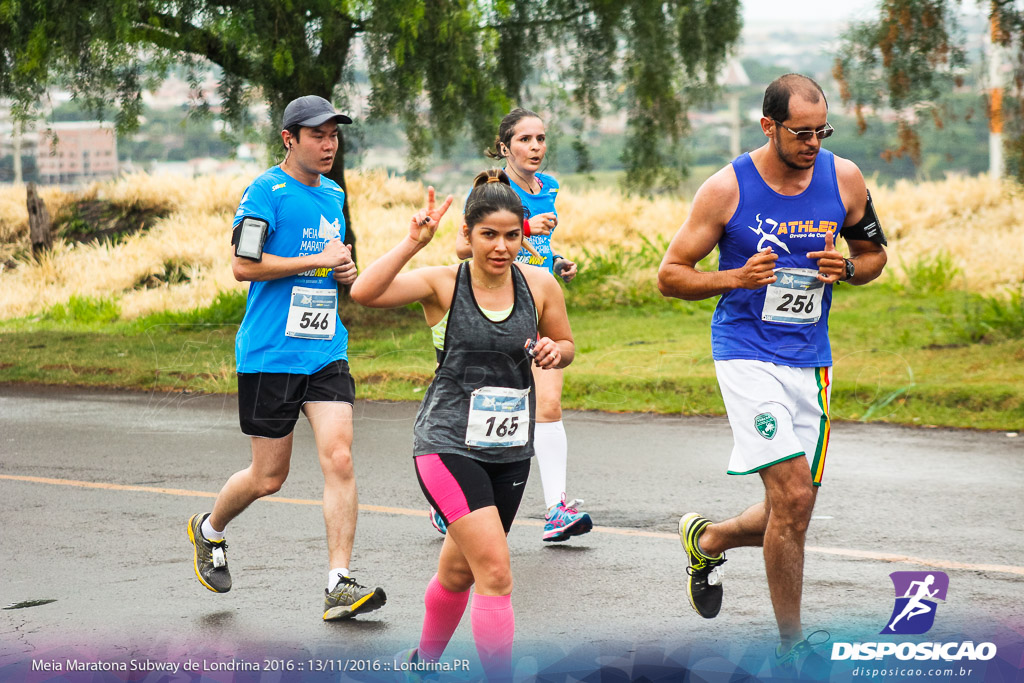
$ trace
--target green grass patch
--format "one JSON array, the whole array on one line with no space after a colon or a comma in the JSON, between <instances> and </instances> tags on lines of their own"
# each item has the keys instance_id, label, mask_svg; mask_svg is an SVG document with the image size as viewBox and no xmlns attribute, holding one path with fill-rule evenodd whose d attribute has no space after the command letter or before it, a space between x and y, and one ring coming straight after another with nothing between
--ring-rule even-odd
<instances>
[{"instance_id":1,"label":"green grass patch","mask_svg":"<svg viewBox=\"0 0 1024 683\"><path fill-rule=\"evenodd\" d=\"M47 328L31 331L0 331L0 378L5 382L21 382L96 387L113 387L144 390L228 393L236 390L233 355L236 326L211 326L204 329L177 329L172 326L155 326L141 333L123 330L88 331Z\"/></svg>"},{"instance_id":2,"label":"green grass patch","mask_svg":"<svg viewBox=\"0 0 1024 683\"><path fill-rule=\"evenodd\" d=\"M650 305L660 307L668 306L679 312L686 313L697 310L713 311L716 301L712 299L699 302L684 302L666 299L660 293L657 287L657 271L670 241L665 237L656 237L653 241L643 236L640 249L610 252L598 251L583 248L578 258L580 275L565 286L567 306L571 315L585 311L618 309ZM698 264L702 270L711 270L717 268L717 250Z\"/></svg>"},{"instance_id":3,"label":"green grass patch","mask_svg":"<svg viewBox=\"0 0 1024 683\"><path fill-rule=\"evenodd\" d=\"M899 288L910 293L925 294L947 291L952 288L962 274L951 255L944 251L940 251L934 255L922 258L912 264L900 263L906 281Z\"/></svg>"},{"instance_id":4,"label":"green grass patch","mask_svg":"<svg viewBox=\"0 0 1024 683\"><path fill-rule=\"evenodd\" d=\"M897 283L836 287L830 324L834 361L833 418L841 420L1013 430L1024 429L1024 295L1019 291L1006 298L982 297L959 291L937 266L930 276L919 275L913 288ZM648 243L640 250L611 258L585 252L579 278L565 288L577 347L576 362L567 370L563 406L571 409L699 415L724 415L710 352L710 321L715 301L689 302L662 299L652 280L665 245ZM76 297L38 317L0 322L0 382L29 382L166 391L235 392L234 337L245 307L245 293L223 293L209 306L188 311L159 313L132 321L120 321L117 300ZM419 400L433 375L435 360L428 330L417 305L385 312L345 303L341 315L350 331L350 361L360 399Z\"/></svg>"},{"instance_id":5,"label":"green grass patch","mask_svg":"<svg viewBox=\"0 0 1024 683\"><path fill-rule=\"evenodd\" d=\"M246 302L246 294L240 291L220 292L209 306L195 308L183 311L166 311L152 314L138 318L127 327L134 332L145 332L158 326L173 326L182 330L200 330L212 325L234 326L236 330L244 315Z\"/></svg>"},{"instance_id":6,"label":"green grass patch","mask_svg":"<svg viewBox=\"0 0 1024 683\"><path fill-rule=\"evenodd\" d=\"M56 304L42 314L42 319L51 322L75 326L91 326L102 325L115 322L120 318L121 310L115 298L107 297L100 298L72 295L66 304Z\"/></svg>"}]
</instances>

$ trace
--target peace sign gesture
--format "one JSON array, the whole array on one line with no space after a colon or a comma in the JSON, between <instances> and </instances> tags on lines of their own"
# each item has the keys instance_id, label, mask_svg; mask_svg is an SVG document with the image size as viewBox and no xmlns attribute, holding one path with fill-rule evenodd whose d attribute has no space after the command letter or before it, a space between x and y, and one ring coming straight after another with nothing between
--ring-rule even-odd
<instances>
[{"instance_id":1,"label":"peace sign gesture","mask_svg":"<svg viewBox=\"0 0 1024 683\"><path fill-rule=\"evenodd\" d=\"M435 189L431 185L428 189L428 198L427 207L419 211L412 217L409 232L411 239L419 244L425 245L432 239L439 225L441 219L453 201L452 195L448 195L444 202L439 207L435 206Z\"/></svg>"}]
</instances>

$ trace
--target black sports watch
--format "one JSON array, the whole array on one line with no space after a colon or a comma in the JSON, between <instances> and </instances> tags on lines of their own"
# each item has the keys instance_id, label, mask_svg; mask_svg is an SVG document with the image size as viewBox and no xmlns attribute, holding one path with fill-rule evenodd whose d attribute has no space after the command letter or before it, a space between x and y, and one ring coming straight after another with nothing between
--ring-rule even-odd
<instances>
[{"instance_id":1,"label":"black sports watch","mask_svg":"<svg viewBox=\"0 0 1024 683\"><path fill-rule=\"evenodd\" d=\"M845 266L845 275L842 279L842 281L849 281L854 277L855 273L855 265L852 260L844 258Z\"/></svg>"}]
</instances>

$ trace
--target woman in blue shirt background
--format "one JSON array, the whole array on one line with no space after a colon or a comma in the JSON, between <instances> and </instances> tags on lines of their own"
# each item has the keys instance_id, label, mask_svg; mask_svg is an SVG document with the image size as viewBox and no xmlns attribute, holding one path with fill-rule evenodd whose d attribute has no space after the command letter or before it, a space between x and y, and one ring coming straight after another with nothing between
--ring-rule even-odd
<instances>
[{"instance_id":1,"label":"woman in blue shirt background","mask_svg":"<svg viewBox=\"0 0 1024 683\"><path fill-rule=\"evenodd\" d=\"M540 172L547 150L545 126L539 116L533 112L517 107L502 119L493 148L486 151L489 157L505 160L505 170L513 188L522 200L528 230L524 232L535 254L523 247L515 258L517 262L540 267L568 282L577 275L577 264L554 252L551 246L551 237L558 224L555 202L560 187L553 176ZM578 509L583 500L566 500L566 491L568 446L561 413L561 396L563 384L563 371L559 369L534 373L537 401L535 448L546 506L545 523L542 539L547 542L561 542L590 531L593 525L590 515ZM457 253L461 259L472 255L465 236L460 231L457 241ZM436 514L431 517L436 526L443 534L443 523Z\"/></svg>"}]
</instances>

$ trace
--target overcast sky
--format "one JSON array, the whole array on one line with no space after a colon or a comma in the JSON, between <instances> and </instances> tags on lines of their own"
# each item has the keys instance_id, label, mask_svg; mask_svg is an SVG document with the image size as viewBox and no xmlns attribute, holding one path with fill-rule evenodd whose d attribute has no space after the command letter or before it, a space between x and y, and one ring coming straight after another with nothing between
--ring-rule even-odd
<instances>
[{"instance_id":1,"label":"overcast sky","mask_svg":"<svg viewBox=\"0 0 1024 683\"><path fill-rule=\"evenodd\" d=\"M833 22L877 16L877 10L880 0L834 0L830 2L818 0L743 0L743 16L747 22L762 21L784 21L807 22L822 21ZM976 0L962 0L960 9L969 13L977 13Z\"/></svg>"},{"instance_id":2,"label":"overcast sky","mask_svg":"<svg viewBox=\"0 0 1024 683\"><path fill-rule=\"evenodd\" d=\"M760 21L780 22L789 21L804 23L819 21L833 22L862 17L865 11L870 12L877 4L877 0L841 0L830 2L823 2L819 0L743 0L743 15L747 22Z\"/></svg>"}]
</instances>

